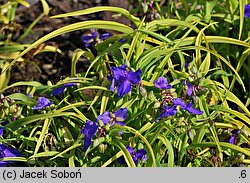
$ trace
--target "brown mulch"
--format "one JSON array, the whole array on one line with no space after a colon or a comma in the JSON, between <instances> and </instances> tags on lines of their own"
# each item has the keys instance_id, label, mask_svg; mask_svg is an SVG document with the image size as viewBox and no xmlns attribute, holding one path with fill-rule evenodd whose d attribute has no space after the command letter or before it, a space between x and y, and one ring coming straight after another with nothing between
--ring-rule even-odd
<instances>
[{"instance_id":1,"label":"brown mulch","mask_svg":"<svg viewBox=\"0 0 250 183\"><path fill-rule=\"evenodd\" d=\"M28 81L32 80L41 82L45 85L48 80L55 83L61 78L70 74L71 60L73 52L76 48L84 49L85 47L81 40L81 35L87 32L83 30L61 35L46 42L47 45L52 45L60 49L63 53L63 55L58 53L40 53L34 56L32 51L24 56L30 62L17 62L13 67L11 71L11 79L9 84L19 81ZM103 12L91 14L85 16L71 17L60 19L51 19L50 16L84 9L92 7L104 5L119 6L127 8L129 1L119 0L52 0L47 0L48 3L51 9L49 15L42 18L36 25L29 34L21 43L32 43L47 34L59 28L79 21L99 19L113 20L111 13ZM16 23L20 25L20 36L29 26L42 12L42 6L39 0L27 0L32 5L28 8L21 6L18 7L16 13ZM85 57L81 57L78 62L78 72L86 70L88 66L88 62ZM119 20L114 20L127 24L131 23L125 18L119 18ZM19 35L16 35L17 40Z\"/></svg>"}]
</instances>

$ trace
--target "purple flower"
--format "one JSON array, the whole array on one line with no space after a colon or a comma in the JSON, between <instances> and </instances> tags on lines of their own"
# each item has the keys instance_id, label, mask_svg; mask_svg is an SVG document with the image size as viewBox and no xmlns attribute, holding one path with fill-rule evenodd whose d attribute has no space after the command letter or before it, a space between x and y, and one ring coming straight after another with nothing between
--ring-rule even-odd
<instances>
[{"instance_id":1,"label":"purple flower","mask_svg":"<svg viewBox=\"0 0 250 183\"><path fill-rule=\"evenodd\" d=\"M97 117L97 121L102 121L104 125L108 124L111 120L112 119L110 113L111 112L106 111L105 110L102 114Z\"/></svg>"},{"instance_id":2,"label":"purple flower","mask_svg":"<svg viewBox=\"0 0 250 183\"><path fill-rule=\"evenodd\" d=\"M92 31L91 34L83 35L82 36L82 40L85 44L86 47L89 47L91 43L92 44L95 44L99 42L100 40L102 41L108 38L109 37L113 36L111 35L113 34L109 33L98 34L98 32L94 31ZM98 37L99 35L99 39L98 41Z\"/></svg>"},{"instance_id":3,"label":"purple flower","mask_svg":"<svg viewBox=\"0 0 250 183\"><path fill-rule=\"evenodd\" d=\"M0 144L0 159L3 158L12 157L21 156L20 152L13 148L12 147L8 147L2 144ZM7 166L7 163L14 163L10 161L4 161L0 160L0 167L4 167Z\"/></svg>"},{"instance_id":4,"label":"purple flower","mask_svg":"<svg viewBox=\"0 0 250 183\"><path fill-rule=\"evenodd\" d=\"M134 149L132 147L128 146L126 146L126 148L129 152L131 155L136 166L138 165L138 160L144 160L144 162L147 158L146 157L146 150L144 149L140 149L136 151L134 151Z\"/></svg>"},{"instance_id":5,"label":"purple flower","mask_svg":"<svg viewBox=\"0 0 250 183\"><path fill-rule=\"evenodd\" d=\"M127 117L127 108L122 108L120 109L119 109L112 114L110 112L106 111L105 111L100 115L97 118L96 122L94 122L87 120L85 125L83 129L81 131L82 134L84 134L84 151L86 151L91 144L91 140L97 131L98 127L98 123L97 122L102 121L103 124L106 125L110 122L110 126L117 124L123 126L126 124L123 122ZM105 132L105 127L103 126L102 125L98 138Z\"/></svg>"},{"instance_id":6,"label":"purple flower","mask_svg":"<svg viewBox=\"0 0 250 183\"><path fill-rule=\"evenodd\" d=\"M125 65L121 65L123 66L115 67L111 67L111 69L113 73L112 83L109 90L114 91L115 86L117 83L117 85L118 96L121 98L132 90L132 84L134 85L138 83L141 79L140 76L142 71L139 68L136 72L130 71L129 72L126 68L128 67Z\"/></svg>"},{"instance_id":7,"label":"purple flower","mask_svg":"<svg viewBox=\"0 0 250 183\"><path fill-rule=\"evenodd\" d=\"M250 18L250 4L247 4L246 6L245 4L244 17L249 18Z\"/></svg>"},{"instance_id":8,"label":"purple flower","mask_svg":"<svg viewBox=\"0 0 250 183\"><path fill-rule=\"evenodd\" d=\"M172 86L168 84L167 78L166 78L162 76L160 77L156 80L153 82L155 86L156 87L160 89L163 89L164 90L172 88Z\"/></svg>"},{"instance_id":9,"label":"purple flower","mask_svg":"<svg viewBox=\"0 0 250 183\"><path fill-rule=\"evenodd\" d=\"M38 105L33 107L33 109L37 110L42 109L45 107L49 106L54 102L48 101L50 100L44 97L40 97L37 102Z\"/></svg>"},{"instance_id":10,"label":"purple flower","mask_svg":"<svg viewBox=\"0 0 250 183\"><path fill-rule=\"evenodd\" d=\"M62 87L54 88L52 91L51 96L53 96L60 95L64 92L65 88L73 86L76 86L76 83L67 83L61 86Z\"/></svg>"},{"instance_id":11,"label":"purple flower","mask_svg":"<svg viewBox=\"0 0 250 183\"><path fill-rule=\"evenodd\" d=\"M82 37L81 37L83 42L84 42L86 47L89 47L90 43L96 44L94 43L96 43L97 33L96 31L92 31L94 32L90 32L92 33L87 35L82 35Z\"/></svg>"},{"instance_id":12,"label":"purple flower","mask_svg":"<svg viewBox=\"0 0 250 183\"><path fill-rule=\"evenodd\" d=\"M117 110L118 111L113 112L113 114L112 118L110 112L106 111L102 113L102 114L97 117L97 121L102 121L104 125L109 124L107 123L111 122L111 126L115 124L119 124L119 125L123 126L126 124L123 122L127 117L127 108L121 108Z\"/></svg>"},{"instance_id":13,"label":"purple flower","mask_svg":"<svg viewBox=\"0 0 250 183\"><path fill-rule=\"evenodd\" d=\"M240 132L240 130L238 130L234 129L233 131L232 129L232 133L231 131L232 135L229 140L229 143L232 144L237 144L238 136Z\"/></svg>"},{"instance_id":14,"label":"purple flower","mask_svg":"<svg viewBox=\"0 0 250 183\"><path fill-rule=\"evenodd\" d=\"M157 123L160 119L165 118L168 116L174 116L177 112L176 105L174 105L171 107L164 105L163 107L163 111L160 115L156 120Z\"/></svg>"},{"instance_id":15,"label":"purple flower","mask_svg":"<svg viewBox=\"0 0 250 183\"><path fill-rule=\"evenodd\" d=\"M147 160L146 151L145 149L140 149L136 151L134 151L134 149L132 147L128 146L126 146L126 148L132 157L133 160L136 166L138 165L138 160L142 160L140 161L145 162ZM120 157L122 158L118 158L118 163L121 164L126 164L124 157Z\"/></svg>"},{"instance_id":16,"label":"purple flower","mask_svg":"<svg viewBox=\"0 0 250 183\"><path fill-rule=\"evenodd\" d=\"M84 134L84 147L83 149L85 153L86 151L91 144L91 140L97 131L98 127L98 124L95 122L93 122L89 120L87 120L85 125L83 129L81 131L82 134Z\"/></svg>"},{"instance_id":17,"label":"purple flower","mask_svg":"<svg viewBox=\"0 0 250 183\"><path fill-rule=\"evenodd\" d=\"M115 117L115 124L119 124L119 125L123 126L126 124L122 121L126 121L125 120L127 117L127 112L128 112L127 108L121 108L119 109L113 113Z\"/></svg>"},{"instance_id":18,"label":"purple flower","mask_svg":"<svg viewBox=\"0 0 250 183\"><path fill-rule=\"evenodd\" d=\"M180 106L181 108L185 108L186 106L185 102L180 98L174 98L173 100L173 104L176 106Z\"/></svg>"}]
</instances>

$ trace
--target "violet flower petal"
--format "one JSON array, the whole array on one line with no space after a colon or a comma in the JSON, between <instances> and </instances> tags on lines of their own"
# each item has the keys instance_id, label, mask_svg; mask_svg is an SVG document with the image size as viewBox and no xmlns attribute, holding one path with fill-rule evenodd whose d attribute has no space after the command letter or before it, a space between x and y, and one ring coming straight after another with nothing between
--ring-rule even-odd
<instances>
[{"instance_id":1,"label":"violet flower petal","mask_svg":"<svg viewBox=\"0 0 250 183\"><path fill-rule=\"evenodd\" d=\"M138 151L137 149L136 156L139 160L140 159L145 155L146 155L146 150L144 149L139 149Z\"/></svg>"},{"instance_id":2,"label":"violet flower petal","mask_svg":"<svg viewBox=\"0 0 250 183\"><path fill-rule=\"evenodd\" d=\"M156 88L157 87L159 89L165 89L163 90L171 88L172 86L168 84L167 78L166 78L162 76L160 77L156 80L153 82Z\"/></svg>"},{"instance_id":3,"label":"violet flower petal","mask_svg":"<svg viewBox=\"0 0 250 183\"><path fill-rule=\"evenodd\" d=\"M100 119L103 123L105 125L109 123L111 119L110 112L106 111L105 110L102 114L97 117L97 121L100 121Z\"/></svg>"},{"instance_id":4,"label":"violet flower petal","mask_svg":"<svg viewBox=\"0 0 250 183\"><path fill-rule=\"evenodd\" d=\"M37 102L38 105L33 107L33 109L37 110L42 109L45 107L49 106L54 102L52 102L48 99L44 97L40 97Z\"/></svg>"},{"instance_id":5,"label":"violet flower petal","mask_svg":"<svg viewBox=\"0 0 250 183\"><path fill-rule=\"evenodd\" d=\"M127 108L121 108L119 109L113 113L115 116L117 122L121 122L125 120L127 117L127 112L128 112Z\"/></svg>"},{"instance_id":6,"label":"violet flower petal","mask_svg":"<svg viewBox=\"0 0 250 183\"><path fill-rule=\"evenodd\" d=\"M126 69L127 66L125 65L121 65L123 66L115 67L111 67L111 69L113 73L115 81L120 81L127 77L127 73L128 71Z\"/></svg>"},{"instance_id":7,"label":"violet flower petal","mask_svg":"<svg viewBox=\"0 0 250 183\"><path fill-rule=\"evenodd\" d=\"M127 80L125 80L120 82L119 82L117 87L118 95L121 99L125 94L129 93L132 89L131 83Z\"/></svg>"},{"instance_id":8,"label":"violet flower petal","mask_svg":"<svg viewBox=\"0 0 250 183\"><path fill-rule=\"evenodd\" d=\"M192 96L191 95L193 92L193 87L188 81L187 83L188 89L186 93L188 96Z\"/></svg>"},{"instance_id":9,"label":"violet flower petal","mask_svg":"<svg viewBox=\"0 0 250 183\"><path fill-rule=\"evenodd\" d=\"M11 147L8 147L2 144L0 144L0 160L1 158L12 157L21 156L20 152L17 150ZM0 161L0 167L4 167L7 166L7 163L14 163L11 161Z\"/></svg>"},{"instance_id":10,"label":"violet flower petal","mask_svg":"<svg viewBox=\"0 0 250 183\"><path fill-rule=\"evenodd\" d=\"M164 110L163 111L160 115L156 120L157 123L160 119L165 118L169 116L174 116L177 112L176 106L175 105L171 106L173 107L163 106Z\"/></svg>"},{"instance_id":11,"label":"violet flower petal","mask_svg":"<svg viewBox=\"0 0 250 183\"><path fill-rule=\"evenodd\" d=\"M2 125L0 128L0 136L3 136L4 128Z\"/></svg>"},{"instance_id":12,"label":"violet flower petal","mask_svg":"<svg viewBox=\"0 0 250 183\"><path fill-rule=\"evenodd\" d=\"M186 107L186 105L184 101L180 98L174 98L173 103L175 106L179 106L178 105L183 109L187 108Z\"/></svg>"},{"instance_id":13,"label":"violet flower petal","mask_svg":"<svg viewBox=\"0 0 250 183\"><path fill-rule=\"evenodd\" d=\"M247 4L246 6L245 4L244 17L249 18L250 18L250 4Z\"/></svg>"},{"instance_id":14,"label":"violet flower petal","mask_svg":"<svg viewBox=\"0 0 250 183\"><path fill-rule=\"evenodd\" d=\"M141 79L141 73L142 73L141 69L139 69L135 72L131 71L128 71L127 78L132 84L137 84Z\"/></svg>"},{"instance_id":15,"label":"violet flower petal","mask_svg":"<svg viewBox=\"0 0 250 183\"><path fill-rule=\"evenodd\" d=\"M194 108L191 102L188 102L186 105L185 111L186 110L191 114L199 115L203 114L203 111L197 110L199 109Z\"/></svg>"},{"instance_id":16,"label":"violet flower petal","mask_svg":"<svg viewBox=\"0 0 250 183\"><path fill-rule=\"evenodd\" d=\"M110 89L110 91L114 91L115 85L115 80L116 79L112 78Z\"/></svg>"},{"instance_id":17,"label":"violet flower petal","mask_svg":"<svg viewBox=\"0 0 250 183\"><path fill-rule=\"evenodd\" d=\"M61 95L65 89L65 86L60 86L62 87L54 88L52 91L51 96Z\"/></svg>"},{"instance_id":18,"label":"violet flower petal","mask_svg":"<svg viewBox=\"0 0 250 183\"><path fill-rule=\"evenodd\" d=\"M103 41L104 40L112 36L112 34L110 33L102 33L104 34L100 34L99 39Z\"/></svg>"},{"instance_id":19,"label":"violet flower petal","mask_svg":"<svg viewBox=\"0 0 250 183\"><path fill-rule=\"evenodd\" d=\"M87 120L85 125L83 129L81 131L82 134L84 134L84 145L83 149L85 153L86 151L91 144L91 140L97 131L98 127L98 124L95 122L93 122L89 120Z\"/></svg>"},{"instance_id":20,"label":"violet flower petal","mask_svg":"<svg viewBox=\"0 0 250 183\"><path fill-rule=\"evenodd\" d=\"M235 144L235 136L231 136L229 140L230 145L231 144Z\"/></svg>"},{"instance_id":21,"label":"violet flower petal","mask_svg":"<svg viewBox=\"0 0 250 183\"><path fill-rule=\"evenodd\" d=\"M130 154L133 154L134 153L134 149L132 147L128 146L126 146L126 148Z\"/></svg>"}]
</instances>

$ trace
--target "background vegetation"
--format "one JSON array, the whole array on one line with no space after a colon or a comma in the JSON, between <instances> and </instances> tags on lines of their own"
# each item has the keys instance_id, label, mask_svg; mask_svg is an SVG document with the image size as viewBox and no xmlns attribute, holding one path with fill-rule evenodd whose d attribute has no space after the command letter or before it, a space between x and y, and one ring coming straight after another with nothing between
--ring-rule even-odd
<instances>
[{"instance_id":1,"label":"background vegetation","mask_svg":"<svg viewBox=\"0 0 250 183\"><path fill-rule=\"evenodd\" d=\"M19 31L16 21L18 7L32 8L32 4L24 0L9 0L1 3L0 14L1 33L0 38L0 65L1 69L0 84L0 166L82 166L101 167L109 166L168 167L179 166L183 167L230 166L250 166L250 114L249 110L250 96L249 37L250 9L247 0L181 0L153 0L126 1L128 8L109 6L95 6L85 9L51 16L51 2L44 0L40 0L41 14L28 26ZM51 80L47 77L43 80L32 78L28 80L11 81L17 65L31 63L39 73L44 66L44 58L48 55L68 56L58 46L47 43L67 33L69 40L83 43L74 49L70 62L63 63L71 68L65 75ZM35 33L33 29L45 18L53 20L66 20L71 17L77 20L47 33L34 40L26 39ZM83 17L103 12L112 12L113 20L106 20L98 18L82 20L74 17ZM73 39L69 35L80 30L81 34ZM126 18L125 24L121 16Z\"/></svg>"}]
</instances>

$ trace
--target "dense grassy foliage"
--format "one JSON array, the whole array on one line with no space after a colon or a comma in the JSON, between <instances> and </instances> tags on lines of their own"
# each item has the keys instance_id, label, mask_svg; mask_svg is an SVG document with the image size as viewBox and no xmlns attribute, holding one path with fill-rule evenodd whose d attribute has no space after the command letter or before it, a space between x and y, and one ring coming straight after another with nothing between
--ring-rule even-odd
<instances>
[{"instance_id":1,"label":"dense grassy foliage","mask_svg":"<svg viewBox=\"0 0 250 183\"><path fill-rule=\"evenodd\" d=\"M82 16L93 13L108 11L124 16L132 22L132 26L112 21L98 20L91 20L74 23L57 29L39 39L32 44L20 44L20 40L29 34L36 21L16 41L12 40L12 31L5 31L0 37L0 66L2 70L0 80L0 166L81 166L101 167L109 166L168 167L179 166L183 167L230 166L250 166L250 118L249 105L250 101L249 38L249 8L247 0L216 0L156 1L140 0L135 2L137 7L130 11L116 7L104 6L91 8L50 17L58 19L71 16ZM79 48L74 51L71 64L71 73L57 83L48 82L44 84L38 81L18 82L9 85L10 73L13 65L19 62L27 62L26 53L36 54L42 51L56 51L52 46L38 46L55 37L78 30L92 30L80 38L85 44L85 48ZM5 30L15 23L15 10L19 3L28 7L27 1L15 0L2 5L0 15L1 31ZM80 57L87 57L90 67L84 72L78 72L77 63ZM37 21L43 16L49 15L49 7L45 0L41 0L44 11ZM22 88L21 92L8 94L8 90L15 87ZM113 35L104 32L109 30L116 31Z\"/></svg>"}]
</instances>

